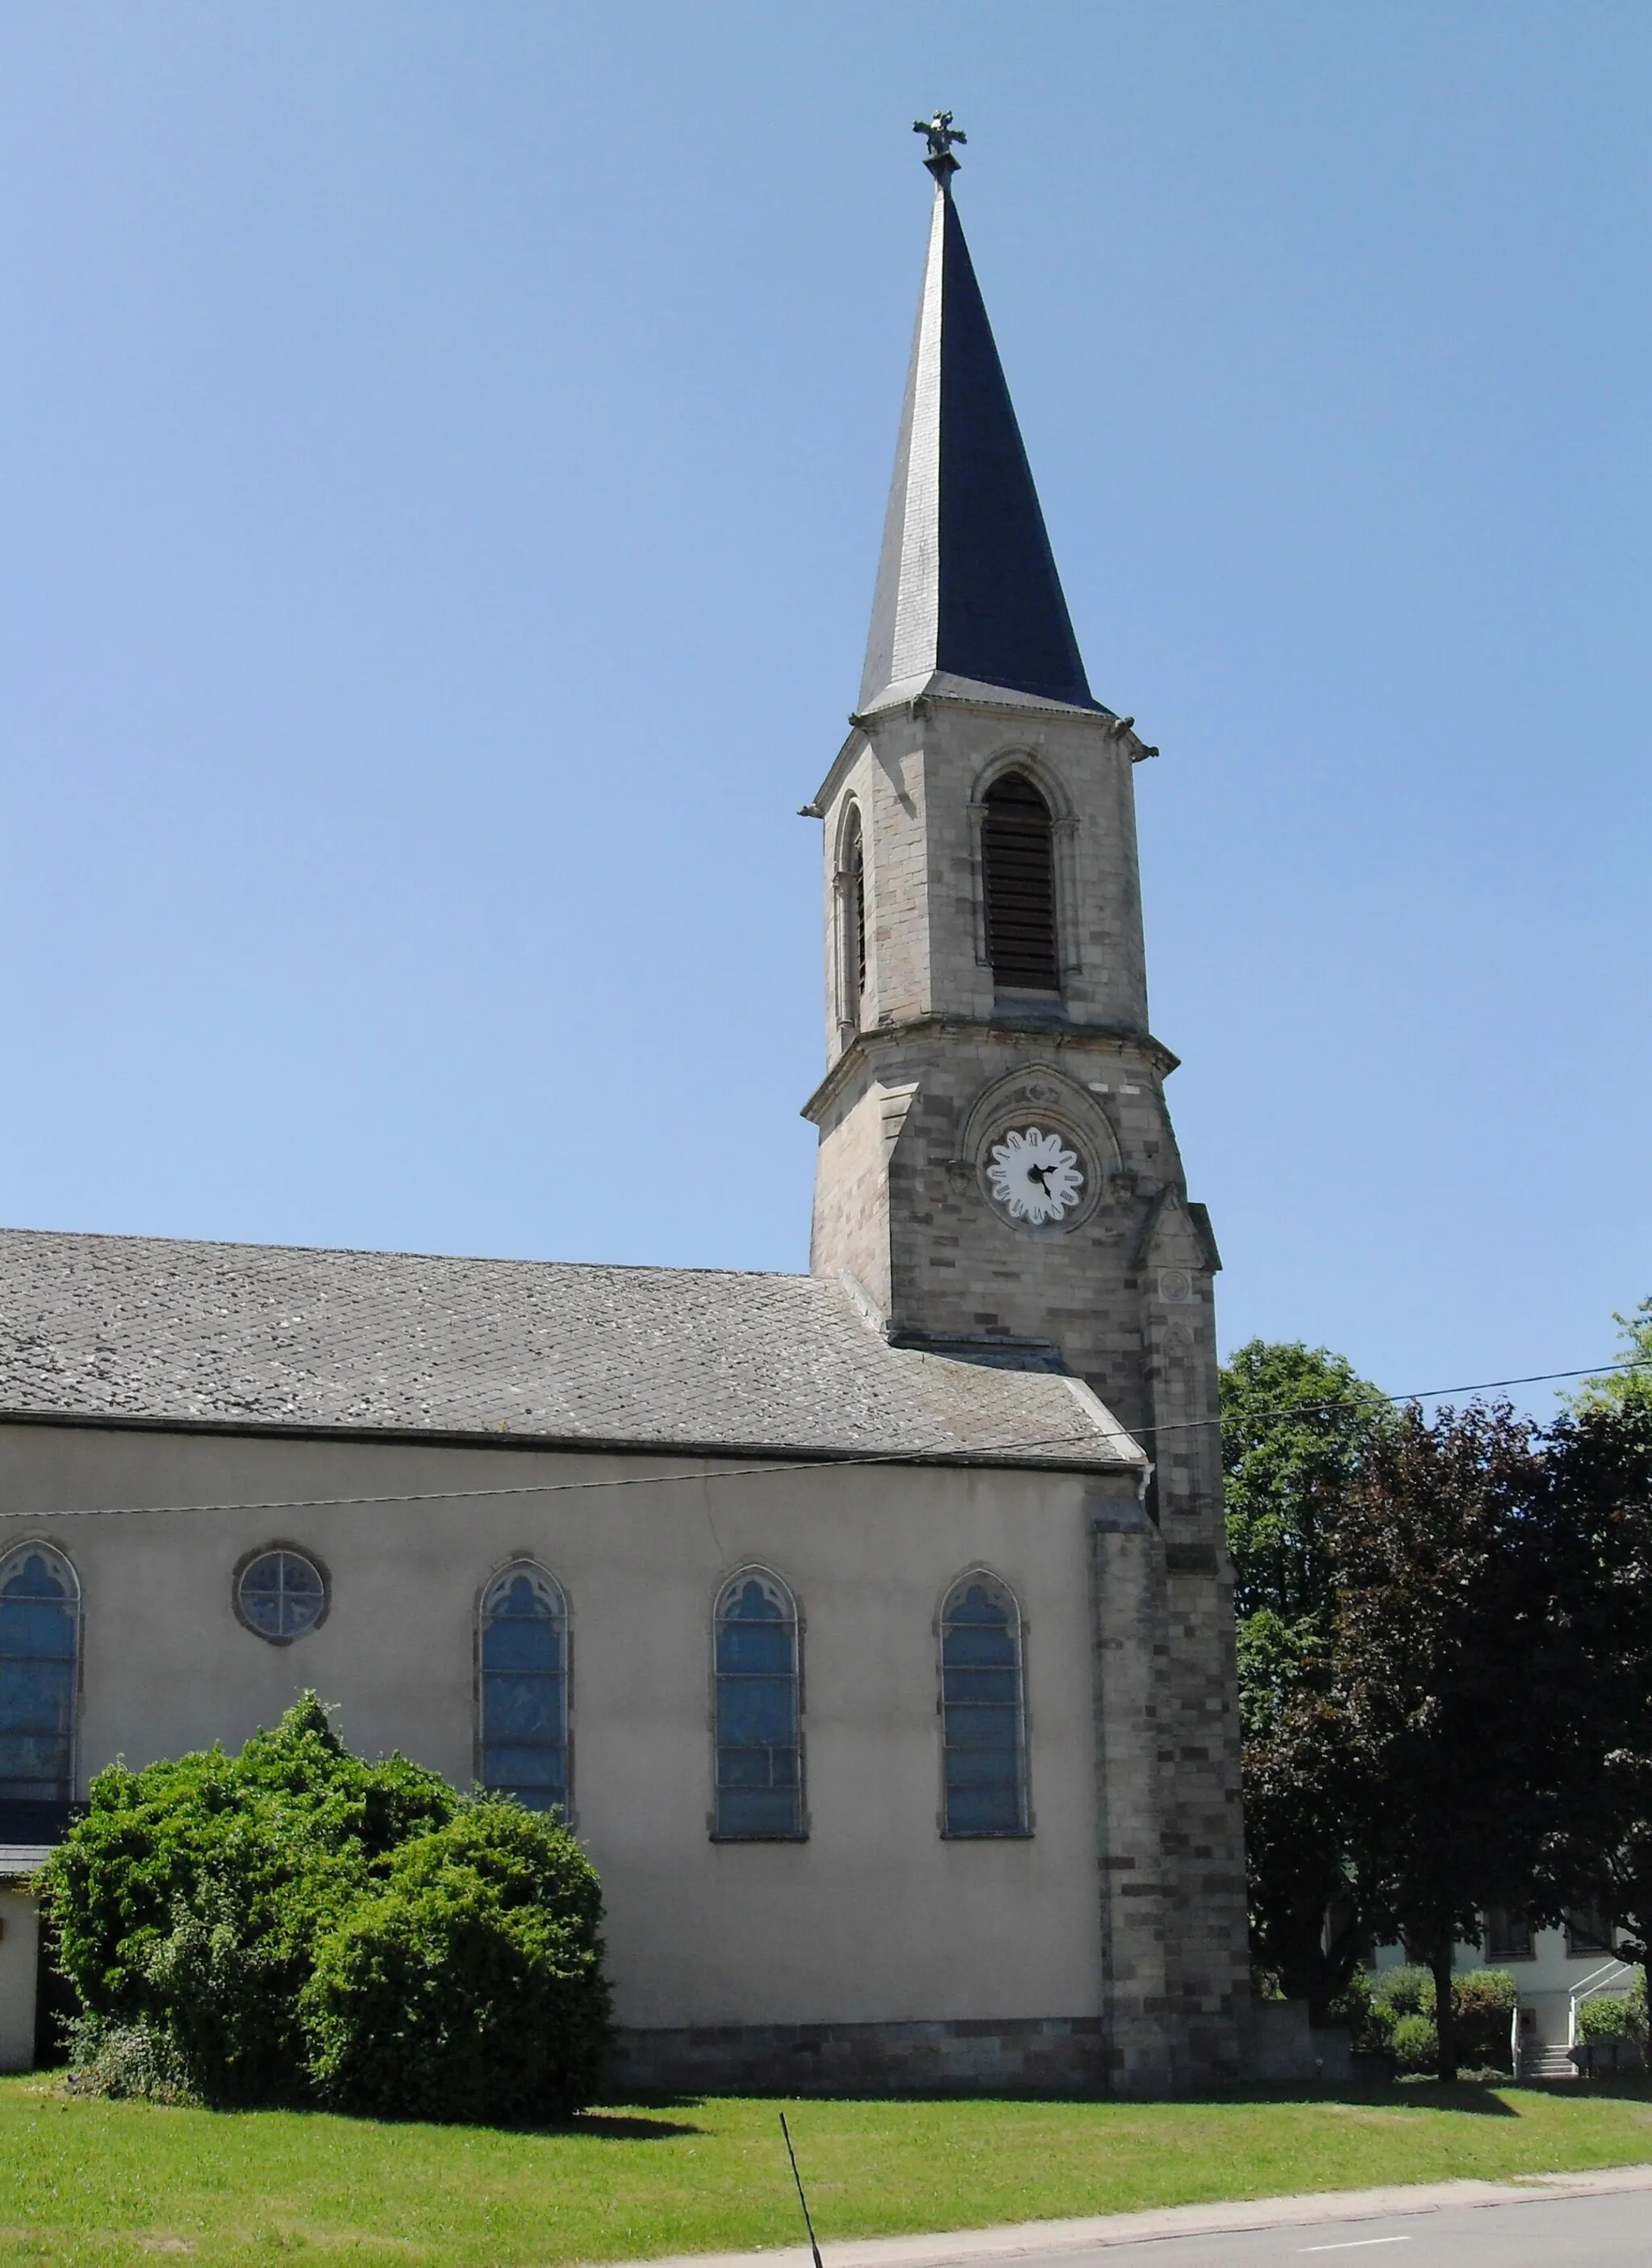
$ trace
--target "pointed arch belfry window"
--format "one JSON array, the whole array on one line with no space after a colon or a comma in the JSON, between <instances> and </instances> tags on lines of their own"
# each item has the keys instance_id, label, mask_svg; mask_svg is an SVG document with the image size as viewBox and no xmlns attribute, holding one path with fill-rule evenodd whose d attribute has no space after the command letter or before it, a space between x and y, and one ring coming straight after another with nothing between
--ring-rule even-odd
<instances>
[{"instance_id":1,"label":"pointed arch belfry window","mask_svg":"<svg viewBox=\"0 0 1652 2268\"><path fill-rule=\"evenodd\" d=\"M848 871L849 895L849 960L857 1012L865 992L867 970L866 880L863 836L858 817L854 824Z\"/></svg>"},{"instance_id":2,"label":"pointed arch belfry window","mask_svg":"<svg viewBox=\"0 0 1652 2268\"><path fill-rule=\"evenodd\" d=\"M867 897L864 831L859 806L851 804L844 828L837 883L839 930L838 949L840 1019L845 1028L859 1029L867 981Z\"/></svg>"},{"instance_id":3,"label":"pointed arch belfry window","mask_svg":"<svg viewBox=\"0 0 1652 2268\"><path fill-rule=\"evenodd\" d=\"M25 1544L0 1559L0 1810L24 1806L31 1817L47 1808L63 1809L74 1800L76 1727L81 1592L73 1568L63 1555L47 1544Z\"/></svg>"},{"instance_id":4,"label":"pointed arch belfry window","mask_svg":"<svg viewBox=\"0 0 1652 2268\"><path fill-rule=\"evenodd\" d=\"M985 792L982 838L987 949L995 984L1005 989L1059 990L1052 819L1044 796L1024 774L1013 770L994 782Z\"/></svg>"}]
</instances>

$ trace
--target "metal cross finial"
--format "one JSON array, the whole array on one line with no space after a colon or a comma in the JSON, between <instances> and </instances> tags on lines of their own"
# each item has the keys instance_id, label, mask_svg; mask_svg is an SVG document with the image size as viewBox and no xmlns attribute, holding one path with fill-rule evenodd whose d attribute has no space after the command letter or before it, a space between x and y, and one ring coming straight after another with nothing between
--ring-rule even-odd
<instances>
[{"instance_id":1,"label":"metal cross finial","mask_svg":"<svg viewBox=\"0 0 1652 2268\"><path fill-rule=\"evenodd\" d=\"M940 183L958 169L959 162L951 153L953 144L967 144L967 135L953 126L953 113L939 110L927 121L914 121L913 131L926 136L927 145L925 164Z\"/></svg>"}]
</instances>

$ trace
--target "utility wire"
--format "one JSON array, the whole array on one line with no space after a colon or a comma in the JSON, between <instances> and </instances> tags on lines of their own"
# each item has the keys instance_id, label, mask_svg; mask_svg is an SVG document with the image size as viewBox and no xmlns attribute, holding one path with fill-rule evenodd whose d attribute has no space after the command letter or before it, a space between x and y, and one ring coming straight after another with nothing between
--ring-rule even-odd
<instances>
[{"instance_id":1,"label":"utility wire","mask_svg":"<svg viewBox=\"0 0 1652 2268\"><path fill-rule=\"evenodd\" d=\"M461 1488L354 1496L191 1504L52 1508L46 1511L0 1510L0 1522L33 1520L130 1517L198 1512L217 1513L293 1511L489 1499L690 1484L711 1478L719 1480L918 1462L920 1453L905 1450L785 1462L773 1460L703 1472L638 1475L613 1478L522 1484L499 1488ZM1639 1358L1577 1369L1394 1395L1343 1395L1318 1403L1297 1403L1246 1415L1247 1424L1275 1417L1310 1415L1341 1407L1368 1407L1373 1399L1395 1406L1533 1383L1555 1382L1647 1367ZM984 1444L958 1462L1020 1452L1094 1447L1097 1432ZM1125 1429L1132 1440L1221 1425L1221 1416L1153 1427ZM576 1441L547 1443L546 1454L629 1454ZM716 1452L662 1446L655 1454L675 1457L704 1457ZM399 1438L396 1447L411 1446Z\"/></svg>"}]
</instances>

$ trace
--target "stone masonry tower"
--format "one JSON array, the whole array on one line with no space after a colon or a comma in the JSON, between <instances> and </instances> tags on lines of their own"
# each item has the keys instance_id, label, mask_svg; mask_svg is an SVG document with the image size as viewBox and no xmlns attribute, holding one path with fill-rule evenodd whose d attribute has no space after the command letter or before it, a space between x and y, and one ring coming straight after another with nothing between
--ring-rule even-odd
<instances>
[{"instance_id":1,"label":"stone masonry tower","mask_svg":"<svg viewBox=\"0 0 1652 2268\"><path fill-rule=\"evenodd\" d=\"M1236 2068L1247 1992L1230 1588L1222 1532L1212 1280L1220 1263L1205 1209L1190 1202L1162 1088L1177 1059L1149 1032L1133 806L1133 765L1155 752L1090 694L1010 399L952 195L951 138L939 119L929 146L935 196L859 699L849 736L809 810L825 822L828 1072L804 1109L819 1131L811 1267L847 1278L891 1339L970 1360L1066 1368L1083 1378L1144 1445L1155 1470L1134 1529L1108 1513L1092 1531L1103 1830L1097 1888L1110 1992L1114 2083L1141 2087L1197 2083Z\"/></svg>"}]
</instances>

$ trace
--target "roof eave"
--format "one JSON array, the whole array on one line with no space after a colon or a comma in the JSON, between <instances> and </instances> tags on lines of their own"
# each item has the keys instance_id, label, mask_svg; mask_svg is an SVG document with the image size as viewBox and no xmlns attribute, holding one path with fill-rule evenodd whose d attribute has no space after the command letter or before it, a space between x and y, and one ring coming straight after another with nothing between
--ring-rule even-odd
<instances>
[{"instance_id":1,"label":"roof eave","mask_svg":"<svg viewBox=\"0 0 1652 2268\"><path fill-rule=\"evenodd\" d=\"M520 1433L484 1428L424 1428L316 1420L223 1419L184 1416L16 1409L0 1405L0 1425L269 1439L383 1443L589 1455L649 1456L720 1463L974 1467L1089 1473L1134 1472L1135 1460L1117 1453L1114 1440L1099 1440L1095 1454L1061 1456L1031 1450L962 1448L871 1450L850 1444L709 1442L660 1438ZM38 1516L57 1518L94 1515L58 1511Z\"/></svg>"}]
</instances>

